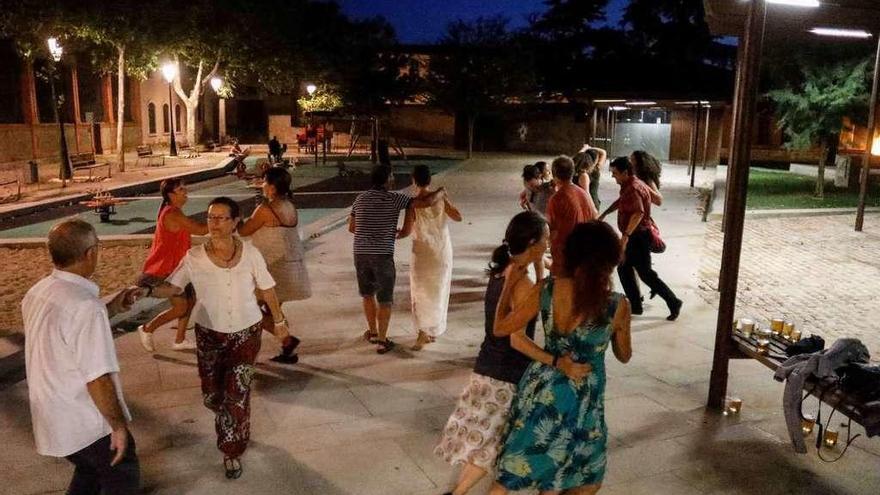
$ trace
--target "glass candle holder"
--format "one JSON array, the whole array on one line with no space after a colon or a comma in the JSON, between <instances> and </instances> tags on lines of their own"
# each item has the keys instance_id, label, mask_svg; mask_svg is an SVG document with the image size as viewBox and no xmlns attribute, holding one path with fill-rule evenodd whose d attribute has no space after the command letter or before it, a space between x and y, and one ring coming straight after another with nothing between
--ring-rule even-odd
<instances>
[{"instance_id":1,"label":"glass candle holder","mask_svg":"<svg viewBox=\"0 0 880 495\"><path fill-rule=\"evenodd\" d=\"M728 397L726 401L726 411L731 415L736 415L740 413L742 406L742 399L735 397Z\"/></svg>"},{"instance_id":2,"label":"glass candle holder","mask_svg":"<svg viewBox=\"0 0 880 495\"><path fill-rule=\"evenodd\" d=\"M802 432L805 437L811 435L816 423L815 417L811 415L804 415L802 419Z\"/></svg>"},{"instance_id":3,"label":"glass candle holder","mask_svg":"<svg viewBox=\"0 0 880 495\"><path fill-rule=\"evenodd\" d=\"M828 429L824 431L823 440L823 445L827 448L831 449L835 447L838 441L839 436L839 432L836 430Z\"/></svg>"},{"instance_id":4,"label":"glass candle holder","mask_svg":"<svg viewBox=\"0 0 880 495\"><path fill-rule=\"evenodd\" d=\"M787 321L783 323L783 328L781 333L783 337L788 338L789 338L795 328L795 324L791 321Z\"/></svg>"},{"instance_id":5,"label":"glass candle holder","mask_svg":"<svg viewBox=\"0 0 880 495\"><path fill-rule=\"evenodd\" d=\"M793 342L798 342L801 338L802 334L800 330L793 330L790 335L789 340Z\"/></svg>"},{"instance_id":6,"label":"glass candle holder","mask_svg":"<svg viewBox=\"0 0 880 495\"><path fill-rule=\"evenodd\" d=\"M774 334L778 334L782 332L784 327L784 320L782 319L775 318L771 320L770 328Z\"/></svg>"},{"instance_id":7,"label":"glass candle holder","mask_svg":"<svg viewBox=\"0 0 880 495\"><path fill-rule=\"evenodd\" d=\"M756 349L759 355L765 355L769 354L769 342L770 344L769 338L759 337L756 342Z\"/></svg>"},{"instance_id":8,"label":"glass candle holder","mask_svg":"<svg viewBox=\"0 0 880 495\"><path fill-rule=\"evenodd\" d=\"M750 319L745 318L740 320L739 330L742 335L746 338L750 338L754 331L755 327L755 322Z\"/></svg>"}]
</instances>

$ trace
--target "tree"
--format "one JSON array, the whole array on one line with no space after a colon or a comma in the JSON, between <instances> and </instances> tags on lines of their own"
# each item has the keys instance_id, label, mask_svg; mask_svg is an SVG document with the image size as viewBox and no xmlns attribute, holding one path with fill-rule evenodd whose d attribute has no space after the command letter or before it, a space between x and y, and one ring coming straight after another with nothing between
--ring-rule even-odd
<instances>
[{"instance_id":1,"label":"tree","mask_svg":"<svg viewBox=\"0 0 880 495\"><path fill-rule=\"evenodd\" d=\"M523 96L527 88L531 87L533 79L528 66L521 65L521 55L524 50L517 46L516 39L507 29L507 20L501 17L480 18L473 22L457 21L450 23L439 45L439 52L431 59L428 76L428 91L431 102L451 112L466 116L468 129L467 158L472 157L475 124L479 115L505 102L508 98L513 99Z\"/></svg>"},{"instance_id":2,"label":"tree","mask_svg":"<svg viewBox=\"0 0 880 495\"><path fill-rule=\"evenodd\" d=\"M769 91L767 95L774 103L780 117L779 124L788 139L786 147L799 149L808 148L818 143L822 151L819 163L815 195L818 199L824 197L825 168L829 162L833 162L836 148L845 117L852 117L866 114L869 96L868 83L871 60L853 60L838 63L830 66L826 64L813 64L802 60L802 80L792 86Z\"/></svg>"},{"instance_id":3,"label":"tree","mask_svg":"<svg viewBox=\"0 0 880 495\"><path fill-rule=\"evenodd\" d=\"M299 98L297 102L301 109L306 112L312 112L321 111L328 112L333 111L342 106L342 100L336 91L332 88L325 86L317 89L313 94Z\"/></svg>"}]
</instances>

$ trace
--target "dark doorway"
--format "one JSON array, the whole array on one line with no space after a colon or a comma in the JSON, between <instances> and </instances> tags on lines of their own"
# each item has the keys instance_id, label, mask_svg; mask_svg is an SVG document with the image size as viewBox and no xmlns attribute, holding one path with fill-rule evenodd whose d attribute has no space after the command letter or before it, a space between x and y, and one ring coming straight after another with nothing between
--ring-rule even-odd
<instances>
[{"instance_id":1,"label":"dark doorway","mask_svg":"<svg viewBox=\"0 0 880 495\"><path fill-rule=\"evenodd\" d=\"M265 103L261 100L237 100L236 125L239 141L245 143L263 143L268 142L268 115L266 110Z\"/></svg>"}]
</instances>

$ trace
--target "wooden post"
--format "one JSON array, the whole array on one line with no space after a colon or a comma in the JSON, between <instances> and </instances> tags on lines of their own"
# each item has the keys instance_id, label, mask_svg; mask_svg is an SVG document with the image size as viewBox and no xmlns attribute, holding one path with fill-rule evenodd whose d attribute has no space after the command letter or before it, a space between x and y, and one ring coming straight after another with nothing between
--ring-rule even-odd
<instances>
[{"instance_id":1,"label":"wooden post","mask_svg":"<svg viewBox=\"0 0 880 495\"><path fill-rule=\"evenodd\" d=\"M28 60L23 63L23 68L21 80L22 107L24 119L29 128L31 140L32 152L32 159L36 161L39 152L35 129L36 125L39 124L38 107L37 109L34 71L33 64Z\"/></svg>"},{"instance_id":2,"label":"wooden post","mask_svg":"<svg viewBox=\"0 0 880 495\"><path fill-rule=\"evenodd\" d=\"M860 185L859 200L855 225L855 231L860 232L863 230L864 218L871 161L872 157L872 147L875 136L876 126L876 110L878 103L878 92L880 92L880 40L878 40L878 46L875 61L873 80L872 92L870 104L866 146L863 165L860 175Z\"/></svg>"},{"instance_id":3,"label":"wooden post","mask_svg":"<svg viewBox=\"0 0 880 495\"><path fill-rule=\"evenodd\" d=\"M737 51L734 97L731 109L731 125L728 150L727 170L725 186L731 184L731 165L734 161L735 155L734 143L736 130L737 114L739 107L738 101L739 101L742 88L742 74L745 62L744 57L744 49L742 42L738 44ZM724 202L725 204L722 216L721 229L722 233L726 231L727 210L730 206L728 201L732 198L726 192Z\"/></svg>"},{"instance_id":4,"label":"wooden post","mask_svg":"<svg viewBox=\"0 0 880 495\"><path fill-rule=\"evenodd\" d=\"M693 188L695 184L695 176L697 157L699 146L699 119L701 106L699 102L693 107L692 128L692 139L690 153L689 173L690 175L690 187Z\"/></svg>"},{"instance_id":5,"label":"wooden post","mask_svg":"<svg viewBox=\"0 0 880 495\"><path fill-rule=\"evenodd\" d=\"M723 409L727 387L730 355L732 348L732 323L734 319L748 180L751 145L751 131L757 100L761 55L766 17L766 0L753 0L750 5L744 36L744 62L737 101L736 116L731 150L735 150L736 160L730 163L731 179L727 186L728 204L730 208L724 212L727 217L727 230L724 237L721 261L722 284L717 319L714 352L707 407L719 411Z\"/></svg>"},{"instance_id":6,"label":"wooden post","mask_svg":"<svg viewBox=\"0 0 880 495\"><path fill-rule=\"evenodd\" d=\"M71 67L71 92L74 116L73 121L75 144L76 153L80 153L79 144L78 124L81 116L80 109L79 89L77 65L73 64Z\"/></svg>"},{"instance_id":7,"label":"wooden post","mask_svg":"<svg viewBox=\"0 0 880 495\"><path fill-rule=\"evenodd\" d=\"M710 125L711 105L707 103L706 107L706 117L704 137L704 141L702 161L702 169L706 171L708 159L709 133L710 129Z\"/></svg>"}]
</instances>

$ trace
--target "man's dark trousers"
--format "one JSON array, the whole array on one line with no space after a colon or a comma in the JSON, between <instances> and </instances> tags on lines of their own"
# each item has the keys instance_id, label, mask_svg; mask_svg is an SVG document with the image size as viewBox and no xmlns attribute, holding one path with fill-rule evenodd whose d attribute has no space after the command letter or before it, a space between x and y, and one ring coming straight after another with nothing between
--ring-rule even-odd
<instances>
[{"instance_id":1,"label":"man's dark trousers","mask_svg":"<svg viewBox=\"0 0 880 495\"><path fill-rule=\"evenodd\" d=\"M670 288L663 282L652 268L650 246L650 232L646 229L637 229L628 240L625 252L625 260L617 269L621 284L634 313L641 313L643 309L640 289L635 276L637 272L640 279L656 294L662 298L671 309L677 298Z\"/></svg>"},{"instance_id":2,"label":"man's dark trousers","mask_svg":"<svg viewBox=\"0 0 880 495\"><path fill-rule=\"evenodd\" d=\"M128 439L128 445L123 459L116 465L111 467L111 462L116 453L110 449L110 434L79 451L65 458L75 465L74 475L66 495L132 495L140 493L140 469L134 440L129 432Z\"/></svg>"}]
</instances>

